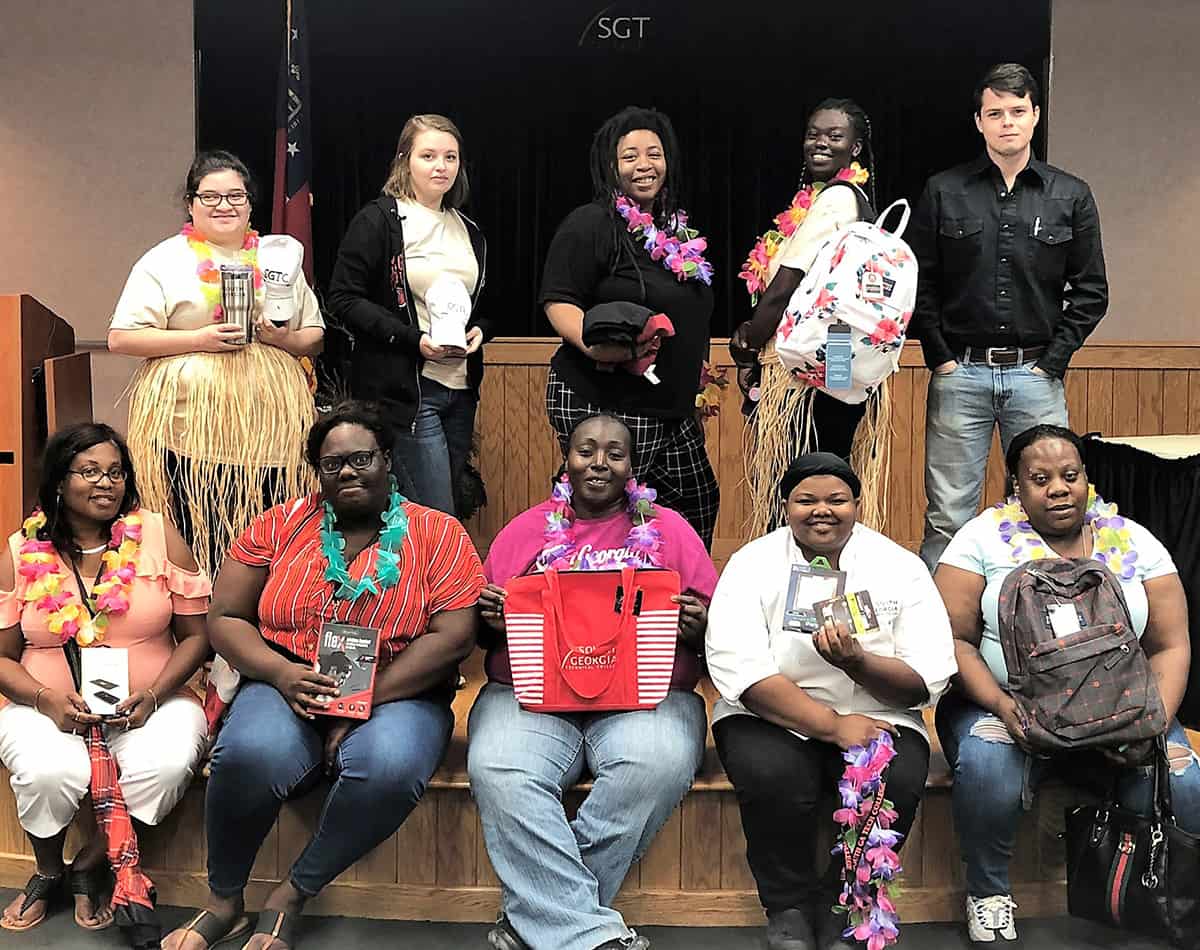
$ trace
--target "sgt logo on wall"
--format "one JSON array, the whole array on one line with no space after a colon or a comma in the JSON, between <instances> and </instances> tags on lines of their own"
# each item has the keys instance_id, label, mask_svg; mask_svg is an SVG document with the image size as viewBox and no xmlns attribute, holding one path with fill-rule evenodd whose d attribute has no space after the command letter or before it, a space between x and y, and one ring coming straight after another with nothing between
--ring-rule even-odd
<instances>
[{"instance_id":1,"label":"sgt logo on wall","mask_svg":"<svg viewBox=\"0 0 1200 950\"><path fill-rule=\"evenodd\" d=\"M578 44L579 48L602 49L641 49L652 34L654 17L630 4L615 3L607 6L595 14L586 24L580 33Z\"/></svg>"}]
</instances>

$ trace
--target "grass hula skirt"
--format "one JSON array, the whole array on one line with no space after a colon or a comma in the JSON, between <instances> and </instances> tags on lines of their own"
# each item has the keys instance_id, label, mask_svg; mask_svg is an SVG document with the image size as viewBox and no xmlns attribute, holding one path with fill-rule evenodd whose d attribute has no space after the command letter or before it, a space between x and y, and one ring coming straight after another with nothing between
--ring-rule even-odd
<instances>
[{"instance_id":1,"label":"grass hula skirt","mask_svg":"<svg viewBox=\"0 0 1200 950\"><path fill-rule=\"evenodd\" d=\"M785 506L778 494L779 482L791 461L802 453L820 450L813 419L813 388L795 384L776 355L772 341L761 352L760 398L745 427L745 468L750 504L746 527L749 538L759 537L786 523ZM866 411L854 435L850 463L862 484L858 521L877 530L883 529L887 514L886 496L890 465L891 407L889 385L886 380L867 400Z\"/></svg>"},{"instance_id":2,"label":"grass hula skirt","mask_svg":"<svg viewBox=\"0 0 1200 950\"><path fill-rule=\"evenodd\" d=\"M202 570L215 577L221 555L264 508L310 492L315 484L303 455L304 439L315 418L314 404L303 369L295 358L279 348L252 342L232 353L195 353L145 360L130 383L129 444L136 469L142 504L150 510L175 513L176 501L167 469L167 455L170 451L188 460L179 475L192 528L191 546ZM187 378L186 418L178 438L172 436L173 419L180 383Z\"/></svg>"}]
</instances>

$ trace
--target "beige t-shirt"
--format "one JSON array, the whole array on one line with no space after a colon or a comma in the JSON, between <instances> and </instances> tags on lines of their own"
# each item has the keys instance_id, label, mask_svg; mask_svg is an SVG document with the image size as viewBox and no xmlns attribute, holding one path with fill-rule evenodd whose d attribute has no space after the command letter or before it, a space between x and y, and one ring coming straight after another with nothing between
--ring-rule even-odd
<instances>
[{"instance_id":1,"label":"beige t-shirt","mask_svg":"<svg viewBox=\"0 0 1200 950\"><path fill-rule=\"evenodd\" d=\"M152 328L163 330L195 330L213 322L213 305L206 299L196 272L199 260L182 234L167 239L146 252L133 267L110 321L110 329L133 330ZM221 358L221 354L196 353L180 361L180 378L172 428L174 446L181 447L185 436L187 400L191 380L203 372L209 358ZM312 327L325 328L315 295L301 272L293 288L296 313L289 325L292 330ZM238 254L210 245L214 265L240 262Z\"/></svg>"},{"instance_id":2,"label":"beige t-shirt","mask_svg":"<svg viewBox=\"0 0 1200 950\"><path fill-rule=\"evenodd\" d=\"M820 249L836 232L858 220L858 207L855 193L851 187L840 185L836 187L823 189L814 202L802 223L783 244L774 259L769 279L773 279L778 266L786 266L807 273L811 268Z\"/></svg>"},{"instance_id":3,"label":"beige t-shirt","mask_svg":"<svg viewBox=\"0 0 1200 950\"><path fill-rule=\"evenodd\" d=\"M437 278L445 273L459 278L470 293L474 293L478 278L478 265L466 226L457 212L451 208L435 212L414 201L397 199L397 209L403 220L406 274L416 308L418 323L422 332L430 332L430 321L426 303L426 294ZM466 357L452 357L441 361L425 361L421 375L452 389L468 389Z\"/></svg>"}]
</instances>

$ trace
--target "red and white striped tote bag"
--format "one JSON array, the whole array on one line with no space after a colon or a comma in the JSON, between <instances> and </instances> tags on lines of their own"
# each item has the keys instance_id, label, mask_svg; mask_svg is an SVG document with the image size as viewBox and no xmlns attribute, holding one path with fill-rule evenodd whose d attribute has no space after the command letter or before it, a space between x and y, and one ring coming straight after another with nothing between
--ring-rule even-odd
<instances>
[{"instance_id":1,"label":"red and white striped tote bag","mask_svg":"<svg viewBox=\"0 0 1200 950\"><path fill-rule=\"evenodd\" d=\"M514 690L523 709L548 712L615 711L653 708L666 697L672 676L680 608L670 599L681 591L678 573L666 570L625 568L618 571L554 571L515 578L508 583L504 611Z\"/></svg>"}]
</instances>

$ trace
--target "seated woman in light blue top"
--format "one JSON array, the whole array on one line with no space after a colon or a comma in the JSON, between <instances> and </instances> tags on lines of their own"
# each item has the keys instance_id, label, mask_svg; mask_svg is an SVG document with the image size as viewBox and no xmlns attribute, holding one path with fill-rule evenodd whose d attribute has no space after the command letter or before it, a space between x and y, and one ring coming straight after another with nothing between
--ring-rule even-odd
<instances>
[{"instance_id":1,"label":"seated woman in light blue top","mask_svg":"<svg viewBox=\"0 0 1200 950\"><path fill-rule=\"evenodd\" d=\"M1023 800L1028 806L1039 783L1051 773L1100 791L1110 787L1114 768L1119 769L1118 796L1126 807L1149 813L1150 774L1116 751L1087 752L1035 757L1026 750L1021 717L1013 697L1001 686L1009 679L998 631L998 598L1006 576L1022 563L1041 556L1076 559L1097 557L1118 577L1131 617L1158 685L1166 715L1173 801L1181 828L1200 832L1200 771L1183 729L1174 718L1186 688L1190 658L1186 598L1176 568L1164 546L1149 531L1126 518L1101 543L1096 516L1111 518L1116 510L1090 491L1077 434L1058 426L1037 425L1014 437L1005 458L1013 495L1004 503L987 510L960 528L941 558L934 577L951 617L959 669L956 691L945 696L937 711L937 730L955 775L952 806L966 871L968 932L974 943L1016 939L1008 866L1012 857Z\"/></svg>"}]
</instances>

